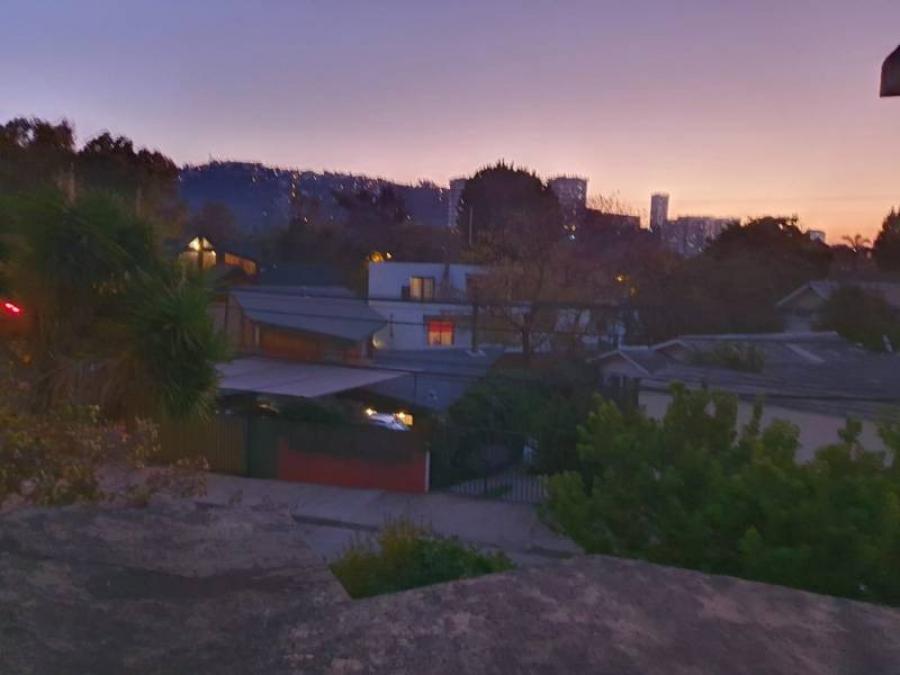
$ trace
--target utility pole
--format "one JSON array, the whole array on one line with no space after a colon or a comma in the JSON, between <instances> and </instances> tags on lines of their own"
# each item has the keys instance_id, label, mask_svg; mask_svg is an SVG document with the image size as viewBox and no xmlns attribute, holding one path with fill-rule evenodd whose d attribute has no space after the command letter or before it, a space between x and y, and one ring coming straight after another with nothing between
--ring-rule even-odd
<instances>
[{"instance_id":1,"label":"utility pole","mask_svg":"<svg viewBox=\"0 0 900 675\"><path fill-rule=\"evenodd\" d=\"M477 291L473 293L472 318L471 352L478 352L478 329L479 307L478 296Z\"/></svg>"}]
</instances>

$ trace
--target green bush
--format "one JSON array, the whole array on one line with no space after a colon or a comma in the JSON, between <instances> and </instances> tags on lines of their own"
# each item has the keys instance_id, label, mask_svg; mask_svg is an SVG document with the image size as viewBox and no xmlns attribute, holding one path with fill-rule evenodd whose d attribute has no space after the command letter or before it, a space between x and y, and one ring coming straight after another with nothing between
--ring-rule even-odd
<instances>
[{"instance_id":1,"label":"green bush","mask_svg":"<svg viewBox=\"0 0 900 675\"><path fill-rule=\"evenodd\" d=\"M396 521L386 525L374 542L354 542L330 568L352 598L362 598L414 588L457 579L474 577L514 568L511 562L503 553L483 554L454 540L429 536L427 532L406 521Z\"/></svg>"},{"instance_id":2,"label":"green bush","mask_svg":"<svg viewBox=\"0 0 900 675\"><path fill-rule=\"evenodd\" d=\"M853 286L845 286L835 290L824 305L819 326L821 328L835 331L843 337L874 351L886 351L889 346L896 351L900 346L900 314L890 306L881 294Z\"/></svg>"},{"instance_id":3,"label":"green bush","mask_svg":"<svg viewBox=\"0 0 900 675\"><path fill-rule=\"evenodd\" d=\"M589 552L619 555L865 600L900 605L900 468L893 459L900 447L900 423L883 427L882 436L892 456L865 450L858 442L862 424L849 420L836 443L821 449L811 463L797 464L798 429L780 420L762 429L760 405L748 425L738 429L736 398L720 393L674 387L672 402L663 420L652 420L639 411L624 413L602 400L579 431L580 470L551 477L548 510L562 528Z\"/></svg>"}]
</instances>

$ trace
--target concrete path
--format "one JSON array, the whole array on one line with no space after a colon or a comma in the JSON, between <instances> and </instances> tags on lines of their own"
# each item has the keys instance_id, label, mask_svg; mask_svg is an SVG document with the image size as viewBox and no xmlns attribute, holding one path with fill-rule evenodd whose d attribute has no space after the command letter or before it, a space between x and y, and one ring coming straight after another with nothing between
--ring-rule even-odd
<instances>
[{"instance_id":1,"label":"concrete path","mask_svg":"<svg viewBox=\"0 0 900 675\"><path fill-rule=\"evenodd\" d=\"M554 532L539 520L534 506L439 493L411 495L374 490L363 490L270 480L252 479L209 474L207 484L207 496L197 499L200 504L212 507L238 506L252 508L287 509L297 524L300 533L312 549L328 560L337 557L354 538L372 536L388 521L400 518L408 519L443 536L452 536L481 548L502 550L521 565L549 562L581 553L581 549L569 539Z\"/></svg>"}]
</instances>

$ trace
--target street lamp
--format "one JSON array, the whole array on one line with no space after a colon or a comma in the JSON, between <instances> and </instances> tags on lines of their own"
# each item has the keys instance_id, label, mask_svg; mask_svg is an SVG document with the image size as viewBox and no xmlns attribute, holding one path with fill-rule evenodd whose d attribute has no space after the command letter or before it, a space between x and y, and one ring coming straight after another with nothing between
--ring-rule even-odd
<instances>
[{"instance_id":1,"label":"street lamp","mask_svg":"<svg viewBox=\"0 0 900 675\"><path fill-rule=\"evenodd\" d=\"M900 96L900 46L885 60L882 68L881 87L880 93L882 97L889 97Z\"/></svg>"}]
</instances>

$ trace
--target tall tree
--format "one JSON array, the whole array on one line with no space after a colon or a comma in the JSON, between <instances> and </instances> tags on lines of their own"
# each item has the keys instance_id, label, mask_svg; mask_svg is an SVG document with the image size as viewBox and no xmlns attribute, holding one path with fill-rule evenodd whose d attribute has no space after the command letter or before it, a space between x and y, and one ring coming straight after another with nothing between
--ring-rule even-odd
<instances>
[{"instance_id":1,"label":"tall tree","mask_svg":"<svg viewBox=\"0 0 900 675\"><path fill-rule=\"evenodd\" d=\"M547 247L561 240L565 235L563 219L558 200L552 190L533 173L500 162L478 172L468 180L461 196L459 206L458 227L463 239L478 258L488 261L507 259L522 261L533 260Z\"/></svg>"},{"instance_id":2,"label":"tall tree","mask_svg":"<svg viewBox=\"0 0 900 675\"><path fill-rule=\"evenodd\" d=\"M900 271L900 212L894 207L883 222L882 227L875 241L872 252L876 262L883 271L895 273Z\"/></svg>"},{"instance_id":3,"label":"tall tree","mask_svg":"<svg viewBox=\"0 0 900 675\"><path fill-rule=\"evenodd\" d=\"M59 184L66 180L74 168L75 153L74 130L70 123L64 120L56 124L39 119L15 118L0 126L0 194L33 189L39 186L49 186Z\"/></svg>"}]
</instances>

